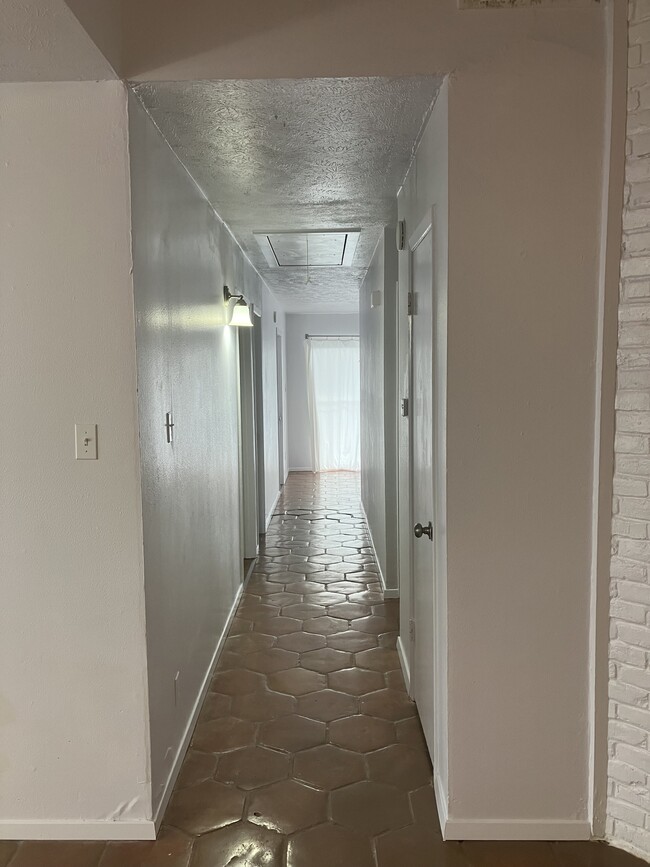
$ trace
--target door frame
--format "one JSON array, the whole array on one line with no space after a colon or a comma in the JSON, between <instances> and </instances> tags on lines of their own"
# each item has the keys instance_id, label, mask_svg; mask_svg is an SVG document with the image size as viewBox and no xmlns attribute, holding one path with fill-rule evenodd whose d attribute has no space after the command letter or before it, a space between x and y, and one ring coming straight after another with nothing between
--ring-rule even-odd
<instances>
[{"instance_id":1,"label":"door frame","mask_svg":"<svg viewBox=\"0 0 650 867\"><path fill-rule=\"evenodd\" d=\"M242 559L251 559L257 557L259 550L257 469L257 440L256 427L253 358L253 336L250 329L237 329L239 364L239 369L241 484L242 496L240 509L242 526Z\"/></svg>"},{"instance_id":2,"label":"door frame","mask_svg":"<svg viewBox=\"0 0 650 867\"><path fill-rule=\"evenodd\" d=\"M413 353L413 334L412 321L413 315L417 315L416 302L412 286L413 275L412 258L415 251L429 234L432 248L434 244L434 209L430 208L415 229L408 237L406 246L409 302L408 319L408 381L409 403L412 399ZM414 516L413 476L414 470L414 449L412 415L412 403L409 404L408 460L409 471L408 478L409 519L407 532L405 524L401 530L408 533L409 624L415 624L415 581L413 565L413 551L414 539L412 531ZM417 701L417 687L414 662L416 637L409 629L408 660L410 676L409 692L412 698ZM434 527L434 535L433 544L436 545L435 531L437 524L435 510L435 495L434 478L431 479L432 492L433 514L431 519ZM431 353L431 368L433 374L434 356L433 338L434 324L432 320L431 327L432 340ZM433 302L434 280L432 267L432 312L435 306ZM432 422L434 417L434 397L432 380ZM437 666L434 659L434 675ZM435 570L432 578L435 584ZM435 457L432 453L432 465ZM434 588L434 606L435 604L435 586Z\"/></svg>"},{"instance_id":3,"label":"door frame","mask_svg":"<svg viewBox=\"0 0 650 867\"><path fill-rule=\"evenodd\" d=\"M258 535L265 535L266 529L265 460L264 415L263 386L263 323L261 311L253 309L253 371L255 418L256 446Z\"/></svg>"},{"instance_id":4,"label":"door frame","mask_svg":"<svg viewBox=\"0 0 650 867\"><path fill-rule=\"evenodd\" d=\"M283 487L286 479L285 466L284 439L284 381L283 358L283 338L281 333L276 328L276 340L277 404L278 436L278 458L279 480L279 488Z\"/></svg>"},{"instance_id":5,"label":"door frame","mask_svg":"<svg viewBox=\"0 0 650 867\"><path fill-rule=\"evenodd\" d=\"M412 362L413 358L412 329L412 317L415 312L410 306L412 297L412 254L429 232L434 245L434 208L430 207L407 239L403 251L404 268L399 271L406 284L407 345L405 354L407 359L406 394L401 396L409 401L409 411L406 417L399 416L401 423L407 425L407 445L406 474L403 460L398 460L398 488L406 489L407 515L400 512L398 503L398 542L400 577L400 596L408 598L407 617L400 617L401 628L398 640L398 650L410 698L416 699L414 656L415 649L414 630L415 624L413 554L413 471L412 386ZM398 451L401 459L404 448L403 438L398 436ZM402 355L403 346L398 347L398 365ZM433 340L432 342L432 371L434 361ZM400 303L403 299L403 292L400 292ZM435 489L433 495L435 510ZM398 384L402 384L398 374ZM432 293L434 288L432 280Z\"/></svg>"}]
</instances>

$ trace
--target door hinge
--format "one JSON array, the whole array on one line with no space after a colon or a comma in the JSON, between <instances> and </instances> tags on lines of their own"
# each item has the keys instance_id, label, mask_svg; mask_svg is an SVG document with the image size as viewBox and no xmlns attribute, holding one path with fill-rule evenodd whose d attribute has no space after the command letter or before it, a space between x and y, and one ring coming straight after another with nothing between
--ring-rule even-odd
<instances>
[{"instance_id":1,"label":"door hinge","mask_svg":"<svg viewBox=\"0 0 650 867\"><path fill-rule=\"evenodd\" d=\"M408 417L409 413L409 398L402 398L401 403L401 413L402 417Z\"/></svg>"},{"instance_id":2,"label":"door hinge","mask_svg":"<svg viewBox=\"0 0 650 867\"><path fill-rule=\"evenodd\" d=\"M407 297L407 313L410 317L414 312L414 301L413 292L409 290Z\"/></svg>"},{"instance_id":3,"label":"door hinge","mask_svg":"<svg viewBox=\"0 0 650 867\"><path fill-rule=\"evenodd\" d=\"M409 621L409 638L411 642L414 642L416 637L416 627L415 620L411 619Z\"/></svg>"}]
</instances>

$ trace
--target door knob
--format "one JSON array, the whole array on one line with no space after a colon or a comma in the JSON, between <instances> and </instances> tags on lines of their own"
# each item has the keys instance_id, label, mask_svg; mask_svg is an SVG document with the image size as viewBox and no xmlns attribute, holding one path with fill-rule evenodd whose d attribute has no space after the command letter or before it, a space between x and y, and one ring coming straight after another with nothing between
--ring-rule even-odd
<instances>
[{"instance_id":1,"label":"door knob","mask_svg":"<svg viewBox=\"0 0 650 867\"><path fill-rule=\"evenodd\" d=\"M431 521L425 526L418 522L414 527L413 531L416 538L420 538L425 534L432 542L433 530L432 523Z\"/></svg>"}]
</instances>

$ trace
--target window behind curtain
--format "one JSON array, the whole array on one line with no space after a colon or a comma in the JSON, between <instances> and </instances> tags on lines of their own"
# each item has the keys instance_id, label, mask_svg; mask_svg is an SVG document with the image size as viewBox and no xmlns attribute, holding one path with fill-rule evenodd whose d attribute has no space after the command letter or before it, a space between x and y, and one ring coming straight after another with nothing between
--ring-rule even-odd
<instances>
[{"instance_id":1,"label":"window behind curtain","mask_svg":"<svg viewBox=\"0 0 650 867\"><path fill-rule=\"evenodd\" d=\"M308 394L311 429L312 456L315 471L330 471L341 470L358 471L360 467L360 361L358 337L327 338L306 338Z\"/></svg>"}]
</instances>

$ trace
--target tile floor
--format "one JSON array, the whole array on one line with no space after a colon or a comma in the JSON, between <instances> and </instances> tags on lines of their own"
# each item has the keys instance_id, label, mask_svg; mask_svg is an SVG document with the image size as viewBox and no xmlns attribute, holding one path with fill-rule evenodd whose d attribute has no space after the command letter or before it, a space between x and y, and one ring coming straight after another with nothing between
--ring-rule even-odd
<instances>
[{"instance_id":1,"label":"tile floor","mask_svg":"<svg viewBox=\"0 0 650 867\"><path fill-rule=\"evenodd\" d=\"M442 843L431 786L431 769L415 707L406 694L395 647L398 616L397 601L383 600L375 561L360 508L358 478L355 474L291 474L231 628L160 833L156 843L0 843L0 867L289 867L625 867L644 863L604 844L550 843Z\"/></svg>"}]
</instances>

